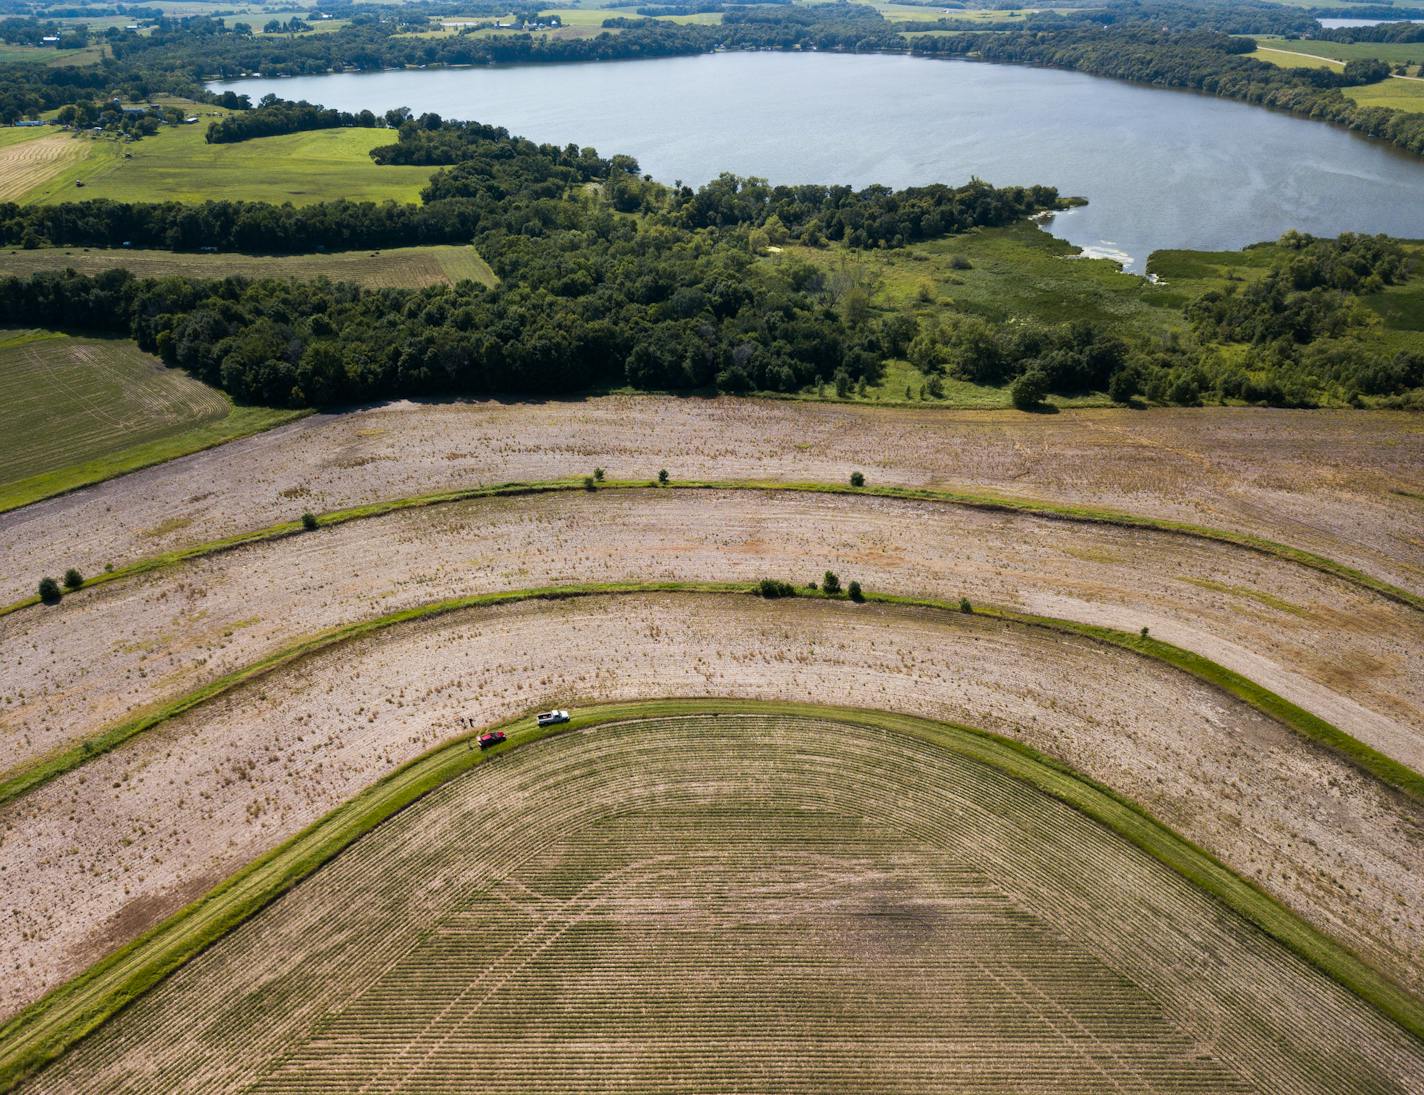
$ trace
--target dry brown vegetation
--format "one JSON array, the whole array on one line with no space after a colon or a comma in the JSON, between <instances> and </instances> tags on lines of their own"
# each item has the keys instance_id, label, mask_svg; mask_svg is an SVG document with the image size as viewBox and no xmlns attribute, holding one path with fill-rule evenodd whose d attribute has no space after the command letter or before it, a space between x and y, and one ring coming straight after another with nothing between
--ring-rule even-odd
<instances>
[{"instance_id":1,"label":"dry brown vegetation","mask_svg":"<svg viewBox=\"0 0 1424 1095\"><path fill-rule=\"evenodd\" d=\"M1424 1068L1424 1048L1152 858L1053 798L938 747L882 731L811 720L746 717L631 722L526 746L451 783L377 830L330 866L208 951L29 1085L32 1091L699 1091L764 1090L1294 1092L1407 1089Z\"/></svg>"},{"instance_id":2,"label":"dry brown vegetation","mask_svg":"<svg viewBox=\"0 0 1424 1095\"><path fill-rule=\"evenodd\" d=\"M1417 592L1424 587L1424 420L1406 414L1342 411L1217 410L1077 411L1057 415L900 409L733 399L708 400L622 397L563 403L393 405L341 416L319 416L0 517L1 588L12 597L31 592L40 572L72 564L89 573L167 548L201 542L315 511L460 486L585 475L597 463L615 477L651 477L662 466L681 478L765 478L841 482L857 467L875 484L938 485L1106 507L1251 532L1325 554Z\"/></svg>"},{"instance_id":3,"label":"dry brown vegetation","mask_svg":"<svg viewBox=\"0 0 1424 1095\"><path fill-rule=\"evenodd\" d=\"M1088 641L959 614L817 601L769 603L743 597L673 594L524 604L471 611L402 627L323 653L184 715L0 809L0 880L9 899L0 919L0 954L7 955L0 1009L13 1011L343 801L402 761L461 730L556 701L568 704L669 695L804 699L920 714L983 726L1039 748L1121 792L1416 991L1424 980L1424 897L1417 865L1424 852L1424 809L1242 704L1178 672Z\"/></svg>"},{"instance_id":4,"label":"dry brown vegetation","mask_svg":"<svg viewBox=\"0 0 1424 1095\"><path fill-rule=\"evenodd\" d=\"M1424 615L1302 566L1227 545L1166 534L979 511L933 503L832 495L668 490L566 494L473 500L357 521L293 539L264 542L92 589L54 609L25 610L0 626L0 659L13 673L0 697L0 736L9 769L97 731L150 703L171 699L314 633L442 598L564 583L643 580L755 580L770 575L806 582L829 567L878 591L988 603L1152 634L1202 654L1259 681L1403 763L1424 770Z\"/></svg>"}]
</instances>

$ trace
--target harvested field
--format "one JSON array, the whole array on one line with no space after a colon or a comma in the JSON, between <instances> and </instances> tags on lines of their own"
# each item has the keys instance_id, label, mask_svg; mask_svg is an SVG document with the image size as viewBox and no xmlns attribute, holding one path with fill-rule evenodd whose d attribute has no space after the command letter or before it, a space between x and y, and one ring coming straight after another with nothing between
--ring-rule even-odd
<instances>
[{"instance_id":1,"label":"harvested field","mask_svg":"<svg viewBox=\"0 0 1424 1095\"><path fill-rule=\"evenodd\" d=\"M841 482L857 467L875 484L936 485L1108 508L1246 531L1323 553L1417 592L1424 591L1424 421L1405 413L1259 410L1078 411L1056 415L929 411L736 399L613 398L533 405L400 403L340 416L323 416L0 517L1 579L10 598L30 591L35 573L61 562L87 571L321 510L459 486L584 475L597 463L615 477L650 477L665 466L677 478L768 478Z\"/></svg>"},{"instance_id":2,"label":"harvested field","mask_svg":"<svg viewBox=\"0 0 1424 1095\"><path fill-rule=\"evenodd\" d=\"M229 254L198 254L142 249L127 250L42 248L0 255L0 270L9 275L24 276L39 272L73 270L90 275L114 268L125 268L138 277L184 276L202 278L219 278L235 275L257 278L290 278L306 280L324 276L334 281L351 281L369 288L413 288L454 283L465 278L491 286L497 279L473 247L440 245L389 249L377 252L345 252L289 256Z\"/></svg>"},{"instance_id":3,"label":"harvested field","mask_svg":"<svg viewBox=\"0 0 1424 1095\"><path fill-rule=\"evenodd\" d=\"M1405 1090L1424 1067L1424 1047L1142 851L1057 800L949 750L886 731L815 720L745 716L624 723L529 745L455 780L389 822L184 969L40 1076L27 1089L354 1091L727 1090L1280 1091Z\"/></svg>"},{"instance_id":4,"label":"harvested field","mask_svg":"<svg viewBox=\"0 0 1424 1095\"><path fill-rule=\"evenodd\" d=\"M1417 770L1424 770L1424 619L1420 613L1304 567L1238 548L1161 533L882 498L774 492L665 490L582 492L473 500L356 521L295 538L262 542L89 590L54 609L26 609L0 625L0 662L12 669L0 689L0 773L86 737L152 703L168 701L317 632L444 598L575 582L724 580L752 583L768 574L804 582L831 568L875 591L974 601L1152 634L1225 664Z\"/></svg>"},{"instance_id":5,"label":"harvested field","mask_svg":"<svg viewBox=\"0 0 1424 1095\"><path fill-rule=\"evenodd\" d=\"M65 168L88 155L91 146L67 134L52 133L47 135L0 146L0 201L15 201L29 191L63 172ZM4 268L3 260L0 260L0 269Z\"/></svg>"},{"instance_id":6,"label":"harvested field","mask_svg":"<svg viewBox=\"0 0 1424 1095\"><path fill-rule=\"evenodd\" d=\"M1424 883L1416 867L1424 855L1424 809L1223 693L1158 664L1081 639L959 615L867 605L682 594L539 602L473 610L401 627L321 653L183 715L0 809L0 954L6 957L0 1011L13 1012L347 799L391 768L460 731L556 701L571 705L658 695L803 699L919 714L981 726L1035 746L1128 797L1417 993L1424 982Z\"/></svg>"}]
</instances>

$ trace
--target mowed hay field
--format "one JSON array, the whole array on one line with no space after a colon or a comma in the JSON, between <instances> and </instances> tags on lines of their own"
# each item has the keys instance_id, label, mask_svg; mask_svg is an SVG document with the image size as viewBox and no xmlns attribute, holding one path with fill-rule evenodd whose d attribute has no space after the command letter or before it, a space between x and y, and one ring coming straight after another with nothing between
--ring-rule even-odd
<instances>
[{"instance_id":1,"label":"mowed hay field","mask_svg":"<svg viewBox=\"0 0 1424 1095\"><path fill-rule=\"evenodd\" d=\"M47 248L0 253L0 273L23 277L37 272L73 270L89 275L115 268L127 269L138 277L184 276L202 278L221 278L234 275L255 278L288 278L307 280L320 277L356 283L369 288L414 288L472 280L490 286L498 279L472 246L436 245L369 251L281 256L185 253L143 249L128 250Z\"/></svg>"},{"instance_id":2,"label":"mowed hay field","mask_svg":"<svg viewBox=\"0 0 1424 1095\"><path fill-rule=\"evenodd\" d=\"M0 201L15 201L64 172L67 167L80 161L87 155L88 150L83 144L53 130L36 128L5 131L5 136L12 132L23 136L0 142Z\"/></svg>"},{"instance_id":3,"label":"mowed hay field","mask_svg":"<svg viewBox=\"0 0 1424 1095\"><path fill-rule=\"evenodd\" d=\"M163 364L127 340L78 338L28 331L0 331L0 506L13 506L157 460L176 456L289 419L293 414L257 408L235 408L224 395Z\"/></svg>"},{"instance_id":4,"label":"mowed hay field","mask_svg":"<svg viewBox=\"0 0 1424 1095\"><path fill-rule=\"evenodd\" d=\"M416 202L433 169L425 167L376 165L369 157L370 149L395 141L392 131L381 129L334 129L261 138L230 144L207 144L204 139L207 119L191 126L164 126L156 135L131 143L99 138L65 137L83 153L60 174L15 196L24 203L54 203L103 198L137 202L172 201L199 202L220 195L223 199L305 204L328 200Z\"/></svg>"},{"instance_id":5,"label":"mowed hay field","mask_svg":"<svg viewBox=\"0 0 1424 1095\"><path fill-rule=\"evenodd\" d=\"M1293 1092L1405 1089L1424 1067L1424 1047L1142 851L1055 799L947 748L883 730L812 719L745 716L628 722L526 745L453 781L385 824L164 983L26 1086L27 1091L700 1091L765 1090Z\"/></svg>"}]
</instances>

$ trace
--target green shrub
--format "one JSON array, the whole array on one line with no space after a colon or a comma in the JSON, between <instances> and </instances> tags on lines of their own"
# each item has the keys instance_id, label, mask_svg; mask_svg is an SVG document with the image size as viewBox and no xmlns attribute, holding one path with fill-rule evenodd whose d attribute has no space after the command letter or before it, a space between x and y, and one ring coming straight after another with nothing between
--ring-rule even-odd
<instances>
[{"instance_id":1,"label":"green shrub","mask_svg":"<svg viewBox=\"0 0 1424 1095\"><path fill-rule=\"evenodd\" d=\"M850 581L848 588L848 596L851 601L857 603L863 603L865 599L860 583L857 581Z\"/></svg>"},{"instance_id":2,"label":"green shrub","mask_svg":"<svg viewBox=\"0 0 1424 1095\"><path fill-rule=\"evenodd\" d=\"M838 595L841 591L841 587L839 577L833 572L828 570L824 574L821 585L823 592L830 596Z\"/></svg>"},{"instance_id":3,"label":"green shrub","mask_svg":"<svg viewBox=\"0 0 1424 1095\"><path fill-rule=\"evenodd\" d=\"M850 485L857 488L865 486L865 478L862 472L856 471L850 475Z\"/></svg>"},{"instance_id":4,"label":"green shrub","mask_svg":"<svg viewBox=\"0 0 1424 1095\"><path fill-rule=\"evenodd\" d=\"M316 530L319 526L318 520L314 514L310 512L306 512L302 516L301 520L303 528L308 531Z\"/></svg>"},{"instance_id":5,"label":"green shrub","mask_svg":"<svg viewBox=\"0 0 1424 1095\"><path fill-rule=\"evenodd\" d=\"M774 579L767 578L761 580L758 585L758 592L764 599L775 599L796 596L796 589L791 583Z\"/></svg>"},{"instance_id":6,"label":"green shrub","mask_svg":"<svg viewBox=\"0 0 1424 1095\"><path fill-rule=\"evenodd\" d=\"M668 470L664 468L659 471L657 478L659 484L665 486L669 483L670 476Z\"/></svg>"},{"instance_id":7,"label":"green shrub","mask_svg":"<svg viewBox=\"0 0 1424 1095\"><path fill-rule=\"evenodd\" d=\"M83 584L84 580L82 575L76 568L69 568L64 575L63 582L66 589L71 591L79 589Z\"/></svg>"},{"instance_id":8,"label":"green shrub","mask_svg":"<svg viewBox=\"0 0 1424 1095\"><path fill-rule=\"evenodd\" d=\"M1010 394L1014 406L1021 410L1032 410L1041 406L1048 393L1049 383L1047 375L1041 369L1030 369L1015 380L1011 387Z\"/></svg>"},{"instance_id":9,"label":"green shrub","mask_svg":"<svg viewBox=\"0 0 1424 1095\"><path fill-rule=\"evenodd\" d=\"M969 614L973 612L972 605L967 597L961 597L959 603L959 609L962 613Z\"/></svg>"},{"instance_id":10,"label":"green shrub","mask_svg":"<svg viewBox=\"0 0 1424 1095\"><path fill-rule=\"evenodd\" d=\"M1140 637L1144 639L1148 638L1149 630L1148 626L1143 626L1140 630Z\"/></svg>"},{"instance_id":11,"label":"green shrub","mask_svg":"<svg viewBox=\"0 0 1424 1095\"><path fill-rule=\"evenodd\" d=\"M590 492L596 490L595 479L593 476L586 476L583 480L584 489Z\"/></svg>"},{"instance_id":12,"label":"green shrub","mask_svg":"<svg viewBox=\"0 0 1424 1095\"><path fill-rule=\"evenodd\" d=\"M593 479L598 482L603 482L605 478L605 470L601 467L596 467L593 471Z\"/></svg>"},{"instance_id":13,"label":"green shrub","mask_svg":"<svg viewBox=\"0 0 1424 1095\"><path fill-rule=\"evenodd\" d=\"M38 588L38 593L41 600L44 604L51 605L59 603L62 596L59 584L51 577L46 576L39 581Z\"/></svg>"}]
</instances>

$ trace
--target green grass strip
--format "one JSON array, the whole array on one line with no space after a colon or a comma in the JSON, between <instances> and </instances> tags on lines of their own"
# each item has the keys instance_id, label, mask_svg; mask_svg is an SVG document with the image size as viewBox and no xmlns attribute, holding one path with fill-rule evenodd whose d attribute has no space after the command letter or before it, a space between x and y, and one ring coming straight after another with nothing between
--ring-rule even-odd
<instances>
[{"instance_id":1,"label":"green grass strip","mask_svg":"<svg viewBox=\"0 0 1424 1095\"><path fill-rule=\"evenodd\" d=\"M0 775L0 806L126 742L133 737L260 676L335 645L407 622L467 609L524 601L644 593L680 593L755 595L756 590L740 583L683 581L629 582L549 586L472 595L432 602L320 632L225 675L173 701L144 710L94 736ZM1077 635L1160 661L1233 696L1304 737L1332 751L1367 774L1424 803L1424 778L1410 767L1378 751L1333 725L1247 678L1203 656L1165 642L1112 628L982 605L972 609L976 616ZM945 613L963 613L959 605L938 599L866 592L865 600L884 604L926 608ZM828 599L821 591L801 590L797 596Z\"/></svg>"},{"instance_id":2,"label":"green grass strip","mask_svg":"<svg viewBox=\"0 0 1424 1095\"><path fill-rule=\"evenodd\" d=\"M11 1089L368 832L427 793L503 752L547 737L615 721L745 713L839 721L910 735L1006 773L1082 812L1175 871L1423 1041L1424 1008L1418 1000L1201 849L1178 836L1139 807L1026 746L974 728L891 713L799 703L732 700L658 700L588 708L562 727L531 728L526 718L503 724L510 741L486 754L473 749L475 732L448 742L398 768L326 816L245 867L209 893L30 1006L0 1029L0 1089Z\"/></svg>"},{"instance_id":3,"label":"green grass strip","mask_svg":"<svg viewBox=\"0 0 1424 1095\"><path fill-rule=\"evenodd\" d=\"M780 491L878 497L949 504L993 512L1015 513L1051 519L1143 529L1223 543L1285 560L1345 581L1406 606L1424 611L1424 597L1325 556L1250 534L1103 509L972 492L886 486L851 487L845 484L775 480L679 481L663 487L654 481L611 480L598 484L596 490L634 490L651 489ZM319 528L418 508L484 498L586 490L582 480L567 479L528 483L515 482L392 499L317 514ZM277 539L304 532L301 520L293 520L142 559L85 580L81 589L167 567L248 544ZM40 603L37 595L0 607L0 617Z\"/></svg>"}]
</instances>

